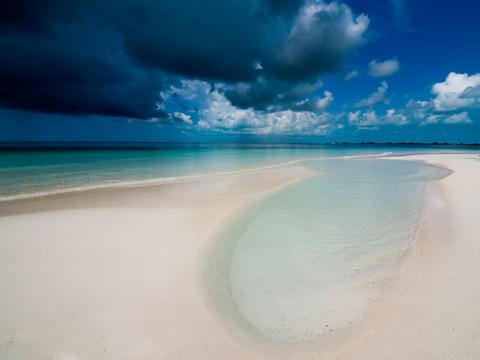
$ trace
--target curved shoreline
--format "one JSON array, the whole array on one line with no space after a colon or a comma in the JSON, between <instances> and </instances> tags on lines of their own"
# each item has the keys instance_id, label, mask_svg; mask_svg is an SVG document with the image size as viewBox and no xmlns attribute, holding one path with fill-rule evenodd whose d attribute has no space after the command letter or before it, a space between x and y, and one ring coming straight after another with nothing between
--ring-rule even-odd
<instances>
[{"instance_id":1,"label":"curved shoreline","mask_svg":"<svg viewBox=\"0 0 480 360\"><path fill-rule=\"evenodd\" d=\"M448 208L445 191L441 184L455 172L448 165L441 162L432 162L429 157L438 157L438 155L428 155L422 156L413 155L399 158L406 161L413 160L420 160L428 165L450 171L442 177L429 182L425 196L425 201L422 218L415 238L411 243L410 248L413 253L408 258L398 269L396 274L385 286L380 297L371 306L366 314L360 319L347 328L327 336L322 341L293 344L275 344L269 341L262 342L253 340L249 335L237 329L229 329L238 340L256 350L261 358L284 359L296 358L300 359L318 356L322 359L349 359L362 360L396 358L402 359L406 358L422 360L427 359L438 359L441 354L433 351L435 343L427 344L428 350L412 347L418 339L414 337L406 339L397 340L396 336L404 330L402 324L404 313L402 309L398 310L399 302L397 297L401 295L404 287L413 278L417 279L425 268L425 263L439 255L444 257L449 255L444 251L439 252L432 240L431 230L433 221L438 234L442 234L454 225L444 214L439 212L437 201L444 202L443 208ZM392 330L387 327L391 319L395 319L399 327ZM423 304L422 311L427 311L430 304ZM416 299L420 304L425 300L420 297ZM416 326L416 319L412 319L412 326ZM435 334L435 328L428 329ZM391 314L399 312L392 318ZM453 354L460 350L455 348ZM421 318L421 313L416 315ZM392 358L392 348L394 354Z\"/></svg>"},{"instance_id":2,"label":"curved shoreline","mask_svg":"<svg viewBox=\"0 0 480 360\"><path fill-rule=\"evenodd\" d=\"M0 222L0 282L3 296L0 300L0 357L33 359L58 357L97 358L139 357L206 359L282 359L318 357L322 359L402 359L435 360L440 358L475 359L480 356L480 286L478 282L480 246L478 235L480 229L476 209L480 196L477 186L480 180L480 163L478 155L451 155L402 156L402 160L421 160L453 169L453 174L429 186L425 221L415 244L418 253L399 274L370 314L346 333L331 337L323 344L301 345L290 348L258 345L228 330L204 300L200 280L203 254L218 231L241 211L265 195L313 175L297 166L154 186L81 192L27 200L0 203Z\"/></svg>"},{"instance_id":3,"label":"curved shoreline","mask_svg":"<svg viewBox=\"0 0 480 360\"><path fill-rule=\"evenodd\" d=\"M208 265L211 269L203 267L200 272L208 273L206 281L205 296L211 304L212 312L216 313L232 333L257 347L261 350L269 350L274 353L278 352L278 348L282 348L282 352L294 353L291 348L318 346L351 332L352 323L363 321L379 299L372 300L366 313L359 319L353 320L344 328L335 329L333 333L327 334L316 340L308 340L296 342L279 343L267 337L254 328L235 306L235 299L226 300L227 295L224 290L221 294L213 295L221 285L220 284L228 281L221 272L216 274L218 268L226 268L230 260L226 258L230 252L226 247L234 245L224 240L225 232L235 231L232 227L242 227L241 223L236 223L236 219L232 218L223 229L218 230L212 238L215 242L210 250L201 255L201 259L206 259L210 256L215 256L209 261L216 260L213 264ZM399 272L408 267L413 260L416 250L416 243L423 226L425 204L427 200L427 192L425 192L420 211L422 215L415 224L415 230L412 238L408 241L403 254L398 260L398 264L391 271L372 274L368 282L383 283L382 276L388 276L388 281L380 286L382 294ZM424 165L447 171L436 178L429 180L427 186L433 181L437 181L450 175L451 171L444 167L433 166L423 161ZM242 210L242 222L255 217L254 208L258 201L253 205L249 205L248 213ZM229 304L228 309L224 308Z\"/></svg>"}]
</instances>

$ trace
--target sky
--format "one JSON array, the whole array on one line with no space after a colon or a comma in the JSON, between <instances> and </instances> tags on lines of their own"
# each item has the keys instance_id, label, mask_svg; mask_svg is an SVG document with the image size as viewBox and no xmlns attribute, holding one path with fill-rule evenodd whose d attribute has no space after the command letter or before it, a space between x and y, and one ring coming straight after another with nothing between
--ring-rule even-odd
<instances>
[{"instance_id":1,"label":"sky","mask_svg":"<svg viewBox=\"0 0 480 360\"><path fill-rule=\"evenodd\" d=\"M334 1L308 0L94 0L73 3L60 0L4 0L0 5L0 141L141 141L208 142L306 142L310 143L374 141L381 142L480 142L480 49L478 45L480 2L468 0L446 1L420 0L356 0Z\"/></svg>"}]
</instances>

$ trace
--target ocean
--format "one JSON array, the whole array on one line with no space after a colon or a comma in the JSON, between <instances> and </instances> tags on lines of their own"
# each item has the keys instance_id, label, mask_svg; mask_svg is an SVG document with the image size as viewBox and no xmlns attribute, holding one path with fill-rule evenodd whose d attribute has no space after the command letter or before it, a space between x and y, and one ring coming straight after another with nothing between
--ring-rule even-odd
<instances>
[{"instance_id":1,"label":"ocean","mask_svg":"<svg viewBox=\"0 0 480 360\"><path fill-rule=\"evenodd\" d=\"M279 164L306 158L340 157L366 155L391 154L402 154L415 152L448 151L475 151L476 147L450 147L348 146L343 145L331 146L281 145L229 145L201 144L175 145L161 144L147 148L133 147L112 149L99 146L87 149L64 148L58 149L50 148L46 149L20 150L11 149L0 152L0 201L27 197L47 195L53 193L84 190L84 189L175 181L177 178L202 176L218 173L223 173Z\"/></svg>"}]
</instances>

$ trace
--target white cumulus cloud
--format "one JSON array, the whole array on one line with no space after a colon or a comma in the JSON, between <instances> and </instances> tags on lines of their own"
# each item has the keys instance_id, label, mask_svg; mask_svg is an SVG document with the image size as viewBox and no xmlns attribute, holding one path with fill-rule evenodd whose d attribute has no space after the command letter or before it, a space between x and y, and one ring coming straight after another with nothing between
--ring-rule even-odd
<instances>
[{"instance_id":1,"label":"white cumulus cloud","mask_svg":"<svg viewBox=\"0 0 480 360\"><path fill-rule=\"evenodd\" d=\"M380 119L374 110L365 112L358 111L354 112L350 112L347 116L350 126L356 126L362 128L374 127L378 127L381 123Z\"/></svg>"},{"instance_id":2,"label":"white cumulus cloud","mask_svg":"<svg viewBox=\"0 0 480 360\"><path fill-rule=\"evenodd\" d=\"M358 70L353 70L349 72L344 76L344 80L346 81L349 81L353 79L358 77L360 74Z\"/></svg>"},{"instance_id":3,"label":"white cumulus cloud","mask_svg":"<svg viewBox=\"0 0 480 360\"><path fill-rule=\"evenodd\" d=\"M192 125L192 123L193 123L190 115L180 112L174 112L173 115L175 118L187 124Z\"/></svg>"},{"instance_id":4,"label":"white cumulus cloud","mask_svg":"<svg viewBox=\"0 0 480 360\"><path fill-rule=\"evenodd\" d=\"M399 63L397 59L391 59L381 62L377 62L377 60L372 60L369 64L368 72L370 76L375 77L384 77L389 76L397 72L400 67Z\"/></svg>"},{"instance_id":5,"label":"white cumulus cloud","mask_svg":"<svg viewBox=\"0 0 480 360\"><path fill-rule=\"evenodd\" d=\"M445 81L437 83L432 86L432 92L435 96L433 101L435 110L439 112L446 112L472 108L480 105L480 73L472 75L450 72L445 80Z\"/></svg>"},{"instance_id":6,"label":"white cumulus cloud","mask_svg":"<svg viewBox=\"0 0 480 360\"><path fill-rule=\"evenodd\" d=\"M409 124L408 118L402 111L398 111L395 109L388 109L384 115L379 115L373 110L363 112L359 110L354 112L350 112L347 116L348 121L351 126L355 126L361 128L375 129L383 125L395 125L399 126Z\"/></svg>"},{"instance_id":7,"label":"white cumulus cloud","mask_svg":"<svg viewBox=\"0 0 480 360\"><path fill-rule=\"evenodd\" d=\"M410 123L407 117L404 113L400 112L395 109L388 109L384 117L384 121L386 124L403 125Z\"/></svg>"},{"instance_id":8,"label":"white cumulus cloud","mask_svg":"<svg viewBox=\"0 0 480 360\"><path fill-rule=\"evenodd\" d=\"M324 97L320 98L317 98L314 103L315 105L315 109L318 110L324 110L330 106L330 105L334 100L333 94L329 91L325 91L324 93Z\"/></svg>"},{"instance_id":9,"label":"white cumulus cloud","mask_svg":"<svg viewBox=\"0 0 480 360\"><path fill-rule=\"evenodd\" d=\"M467 124L472 123L472 122L467 112L462 112L457 114L451 115L447 117L443 120L443 123L448 124L461 124L459 123Z\"/></svg>"},{"instance_id":10,"label":"white cumulus cloud","mask_svg":"<svg viewBox=\"0 0 480 360\"><path fill-rule=\"evenodd\" d=\"M238 133L262 135L324 135L330 132L334 129L334 120L332 115L328 113L323 113L319 114L309 111L297 111L287 110L271 112L258 111L251 109L241 109L232 105L225 96L217 91L211 92L211 100L208 106L201 111L200 118L197 124L199 128L232 133Z\"/></svg>"},{"instance_id":11,"label":"white cumulus cloud","mask_svg":"<svg viewBox=\"0 0 480 360\"><path fill-rule=\"evenodd\" d=\"M355 104L355 107L365 107L372 106L382 101L384 101L385 97L385 95L388 89L388 85L387 82L383 81L377 89L376 91L375 91L370 95L366 98L360 101Z\"/></svg>"}]
</instances>

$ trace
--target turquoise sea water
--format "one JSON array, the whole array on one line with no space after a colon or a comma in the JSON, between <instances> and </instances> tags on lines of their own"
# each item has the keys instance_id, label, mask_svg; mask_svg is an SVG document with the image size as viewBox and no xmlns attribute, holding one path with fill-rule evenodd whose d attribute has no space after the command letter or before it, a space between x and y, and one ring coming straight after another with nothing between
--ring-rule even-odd
<instances>
[{"instance_id":1,"label":"turquoise sea water","mask_svg":"<svg viewBox=\"0 0 480 360\"><path fill-rule=\"evenodd\" d=\"M355 156L369 154L441 151L456 151L451 148L426 148L371 146L256 146L197 145L191 146L144 149L112 149L27 151L0 151L0 201L11 198L43 195L52 192L137 182L151 182L171 180L177 177L201 175L233 171L281 163L293 160L307 158Z\"/></svg>"}]
</instances>

